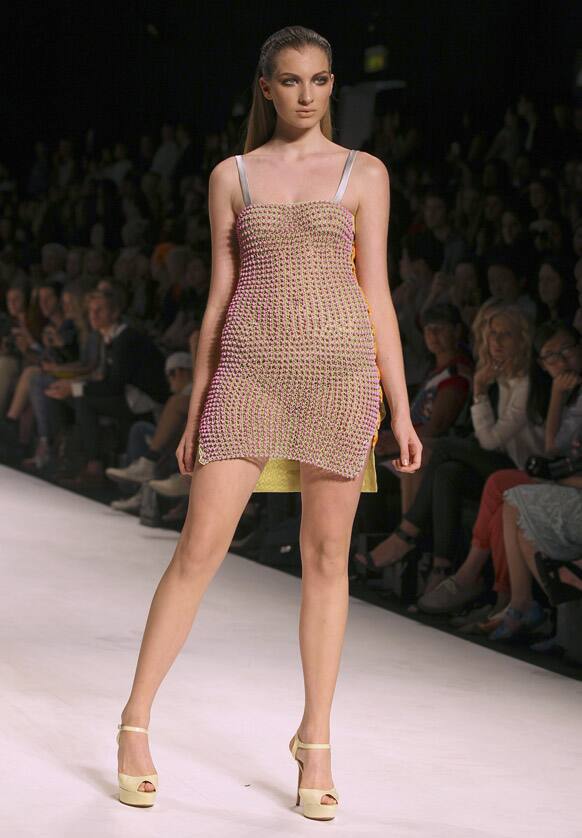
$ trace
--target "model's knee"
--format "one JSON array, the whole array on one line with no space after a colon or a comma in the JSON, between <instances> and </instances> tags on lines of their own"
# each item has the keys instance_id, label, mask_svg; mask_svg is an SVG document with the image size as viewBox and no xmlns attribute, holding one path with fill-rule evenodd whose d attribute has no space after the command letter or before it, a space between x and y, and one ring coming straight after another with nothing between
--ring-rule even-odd
<instances>
[{"instance_id":1,"label":"model's knee","mask_svg":"<svg viewBox=\"0 0 582 838\"><path fill-rule=\"evenodd\" d=\"M228 548L221 544L217 544L214 539L206 539L199 534L195 535L191 529L185 525L182 531L174 557L174 562L181 575L186 576L204 575L215 572L225 557Z\"/></svg>"},{"instance_id":2,"label":"model's knee","mask_svg":"<svg viewBox=\"0 0 582 838\"><path fill-rule=\"evenodd\" d=\"M304 571L314 572L324 575L332 576L345 574L347 569L348 555L348 548L343 540L332 538L327 538L301 548L302 563Z\"/></svg>"}]
</instances>

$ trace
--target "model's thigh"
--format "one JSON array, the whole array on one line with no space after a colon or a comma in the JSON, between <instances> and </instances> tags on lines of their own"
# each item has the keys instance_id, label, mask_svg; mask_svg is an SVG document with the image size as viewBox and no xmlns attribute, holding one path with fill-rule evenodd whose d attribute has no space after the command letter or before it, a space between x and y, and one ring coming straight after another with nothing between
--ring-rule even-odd
<instances>
[{"instance_id":1,"label":"model's thigh","mask_svg":"<svg viewBox=\"0 0 582 838\"><path fill-rule=\"evenodd\" d=\"M300 463L300 471L302 510L300 530L300 547L303 567L312 562L316 562L320 568L330 566L336 569L347 569L348 556L354 518L361 494L365 468L353 479L348 479L307 463Z\"/></svg>"},{"instance_id":2,"label":"model's thigh","mask_svg":"<svg viewBox=\"0 0 582 838\"><path fill-rule=\"evenodd\" d=\"M222 560L231 544L235 530L266 462L267 458L236 458L208 462L202 465L196 456L191 477L188 509L180 540L187 548L186 553L182 552L181 559L206 562L210 559Z\"/></svg>"}]
</instances>

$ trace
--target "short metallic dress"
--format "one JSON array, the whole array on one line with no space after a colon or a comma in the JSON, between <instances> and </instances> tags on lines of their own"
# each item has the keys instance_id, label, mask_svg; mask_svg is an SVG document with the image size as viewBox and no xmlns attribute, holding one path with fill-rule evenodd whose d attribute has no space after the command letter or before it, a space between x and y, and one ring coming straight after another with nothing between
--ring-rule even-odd
<instances>
[{"instance_id":1,"label":"short metallic dress","mask_svg":"<svg viewBox=\"0 0 582 838\"><path fill-rule=\"evenodd\" d=\"M252 203L242 154L236 156L245 206L236 219L236 229L240 253L240 273L221 334L219 362L211 381L199 423L198 458L201 464L224 459L252 457L269 457L258 479L254 492L300 492L299 462L304 462L352 480L366 466L361 492L377 492L374 450L381 421L386 414L377 363L375 335L368 303L356 277L354 216L341 202L357 150L349 151L338 189L333 199L282 203Z\"/></svg>"}]
</instances>

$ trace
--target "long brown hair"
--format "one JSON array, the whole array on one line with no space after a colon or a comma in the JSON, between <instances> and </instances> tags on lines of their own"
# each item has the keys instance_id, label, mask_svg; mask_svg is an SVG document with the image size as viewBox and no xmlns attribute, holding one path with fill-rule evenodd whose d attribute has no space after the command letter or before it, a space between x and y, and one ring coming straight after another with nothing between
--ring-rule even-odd
<instances>
[{"instance_id":1,"label":"long brown hair","mask_svg":"<svg viewBox=\"0 0 582 838\"><path fill-rule=\"evenodd\" d=\"M262 45L253 83L253 92L251 108L244 124L246 130L243 148L244 154L262 145L272 136L276 123L276 112L273 102L265 98L259 83L259 79L262 75L268 80L272 79L275 71L277 54L283 49L288 48L300 49L306 46L316 46L322 49L327 56L330 73L332 65L332 53L331 46L325 38L313 30L302 26L286 26L270 35ZM333 135L331 105L332 94L327 110L320 122L321 133L331 141Z\"/></svg>"}]
</instances>

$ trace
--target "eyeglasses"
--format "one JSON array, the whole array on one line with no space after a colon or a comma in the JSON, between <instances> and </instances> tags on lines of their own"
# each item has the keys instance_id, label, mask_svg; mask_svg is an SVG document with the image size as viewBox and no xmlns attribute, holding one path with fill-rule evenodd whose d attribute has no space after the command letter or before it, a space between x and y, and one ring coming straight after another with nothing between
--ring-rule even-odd
<instances>
[{"instance_id":1,"label":"eyeglasses","mask_svg":"<svg viewBox=\"0 0 582 838\"><path fill-rule=\"evenodd\" d=\"M560 359L567 360L573 356L574 351L578 346L577 342L562 347L560 350L547 353L539 356L540 360L547 364L551 365L555 363Z\"/></svg>"}]
</instances>

